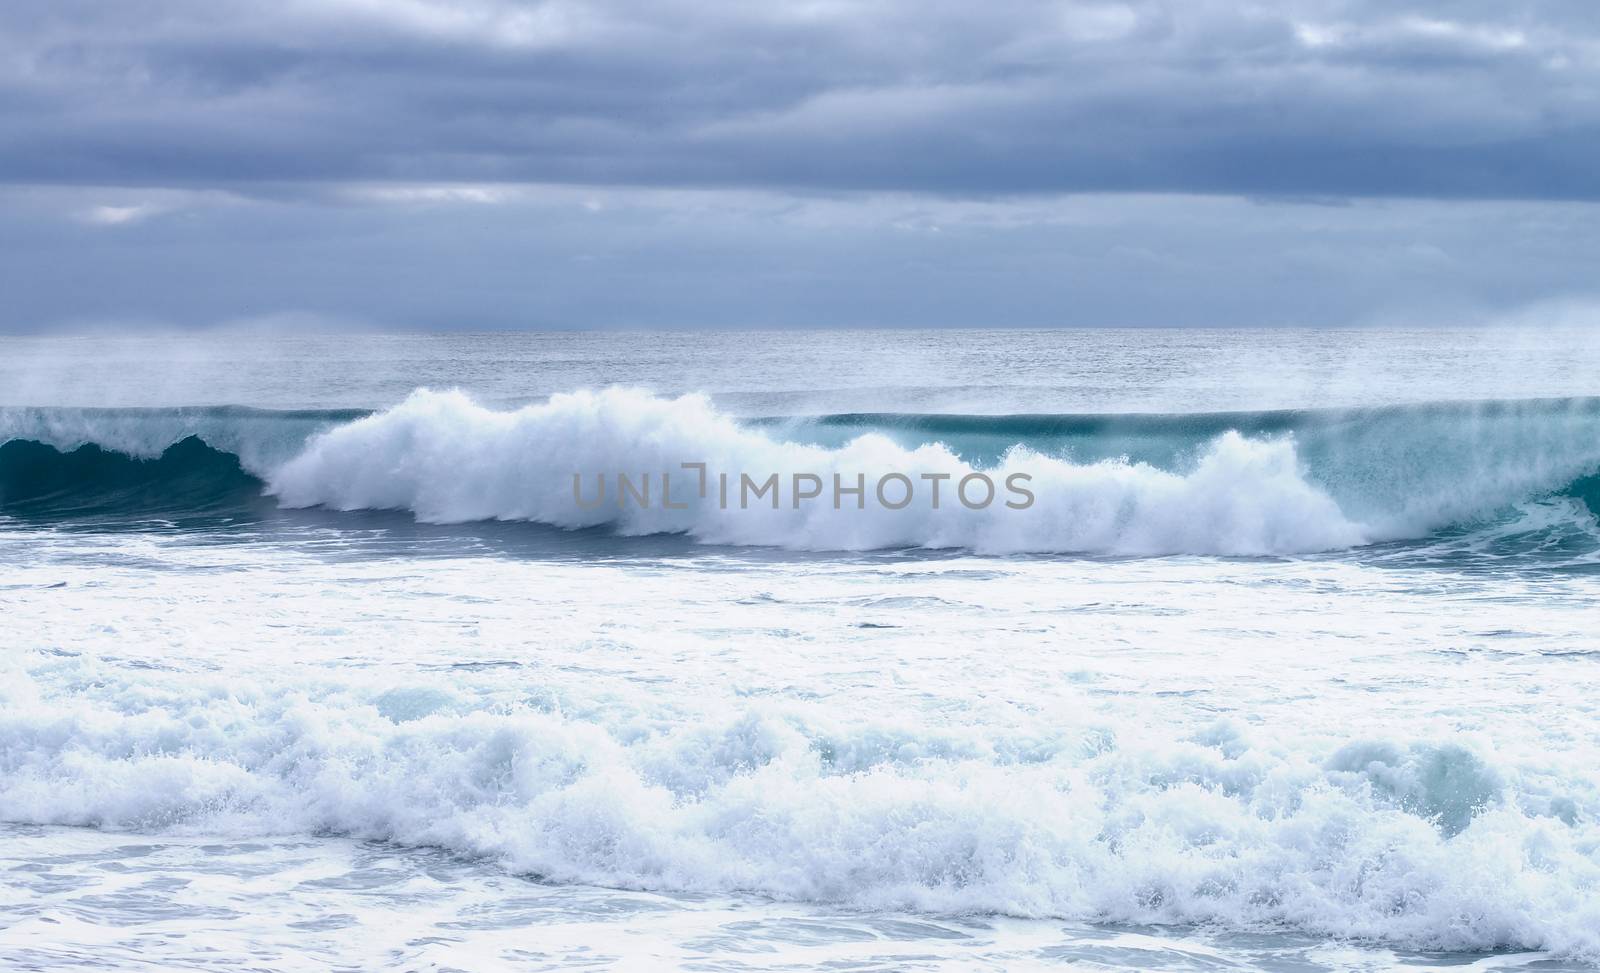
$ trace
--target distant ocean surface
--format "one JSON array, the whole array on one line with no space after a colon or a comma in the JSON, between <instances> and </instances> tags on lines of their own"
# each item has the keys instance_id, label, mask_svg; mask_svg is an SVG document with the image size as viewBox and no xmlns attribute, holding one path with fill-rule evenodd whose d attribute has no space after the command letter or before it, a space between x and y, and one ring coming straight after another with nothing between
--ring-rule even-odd
<instances>
[{"instance_id":1,"label":"distant ocean surface","mask_svg":"<svg viewBox=\"0 0 1600 973\"><path fill-rule=\"evenodd\" d=\"M1515 331L1151 331L0 337L0 967L23 969L1032 969L1593 969L1600 948L1600 334ZM618 504L615 477L682 473L684 462L780 483L777 503ZM923 474L1027 478L1031 506L929 504ZM796 474L865 479L861 504L792 499ZM918 487L913 501L890 510L870 485L899 472ZM585 505L573 493L606 474L610 501Z\"/></svg>"}]
</instances>

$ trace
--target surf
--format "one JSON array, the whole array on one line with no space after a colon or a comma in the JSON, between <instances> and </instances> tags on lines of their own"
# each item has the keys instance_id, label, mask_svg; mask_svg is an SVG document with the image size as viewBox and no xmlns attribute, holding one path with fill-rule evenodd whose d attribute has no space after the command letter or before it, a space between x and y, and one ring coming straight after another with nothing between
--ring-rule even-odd
<instances>
[{"instance_id":1,"label":"surf","mask_svg":"<svg viewBox=\"0 0 1600 973\"><path fill-rule=\"evenodd\" d=\"M1363 409L1177 414L1037 415L848 414L792 417L740 417L721 411L704 396L663 397L639 390L612 388L556 395L519 409L490 409L459 392L419 390L388 410L274 411L224 407L138 410L0 409L0 514L42 517L243 509L264 497L281 508L402 511L425 523L528 522L563 529L601 528L623 537L680 533L700 543L828 551L904 548L963 549L992 554L1295 555L1430 538L1525 519L1531 505L1557 505L1566 528L1588 529L1600 490L1600 399L1518 400ZM685 508L577 502L572 477L681 475L685 463L738 478L929 477L1025 477L1038 500L1030 509L930 507L925 497L895 510L868 493L859 505L764 503L730 509L694 496Z\"/></svg>"},{"instance_id":2,"label":"surf","mask_svg":"<svg viewBox=\"0 0 1600 973\"><path fill-rule=\"evenodd\" d=\"M1600 956L1593 903L1574 890L1595 884L1593 792L1581 753L1539 760L1484 738L1460 743L1413 736L1349 740L1285 736L1226 719L1178 733L1100 714L1087 726L1061 716L1013 728L926 725L900 715L847 713L813 705L752 703L702 718L645 720L615 702L577 714L515 702L505 675L456 670L444 686L429 674L149 671L87 658L25 655L8 664L0 690L0 820L237 838L333 834L446 850L554 882L704 894L734 892L845 907L1307 932L1439 950L1521 948Z\"/></svg>"}]
</instances>

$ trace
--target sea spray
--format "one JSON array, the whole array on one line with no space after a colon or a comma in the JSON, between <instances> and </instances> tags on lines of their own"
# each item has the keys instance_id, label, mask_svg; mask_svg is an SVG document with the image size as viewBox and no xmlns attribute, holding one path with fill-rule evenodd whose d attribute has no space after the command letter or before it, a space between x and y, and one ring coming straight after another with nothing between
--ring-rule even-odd
<instances>
[{"instance_id":1,"label":"sea spray","mask_svg":"<svg viewBox=\"0 0 1600 973\"><path fill-rule=\"evenodd\" d=\"M633 389L569 393L513 411L489 410L459 392L420 391L380 412L274 412L229 408L133 410L0 409L0 512L16 512L22 499L38 517L50 512L33 501L43 492L76 513L150 502L165 476L184 480L159 509L180 501L213 510L262 488L285 507L402 510L425 522L526 521L562 528L605 528L619 535L677 533L705 543L824 550L959 548L996 553L1176 554L1298 554L1427 537L1450 529L1488 529L1526 517L1528 503L1575 497L1572 524L1593 530L1585 505L1600 464L1600 400L1443 404L1362 410L1145 416L824 416L772 422L735 419L700 397L663 398ZM998 501L978 510L957 502L934 510L926 488L902 496L901 479L917 488L944 483L947 499L978 477L998 488L1021 482L1035 499L1022 510ZM245 484L219 476L212 498L190 465L226 466L193 449L149 466L185 438L235 458ZM698 475L684 466L699 466L711 480L707 494L664 505L661 475L676 469L688 479L672 484L681 493ZM573 478L609 477L613 492L607 503L579 502ZM616 505L619 476L637 490L653 474L655 504ZM820 482L822 497L837 479L841 503L794 503ZM64 452L59 462L24 448L29 442ZM151 479L151 489L128 495L119 484ZM790 490L786 503L768 485L774 476Z\"/></svg>"}]
</instances>

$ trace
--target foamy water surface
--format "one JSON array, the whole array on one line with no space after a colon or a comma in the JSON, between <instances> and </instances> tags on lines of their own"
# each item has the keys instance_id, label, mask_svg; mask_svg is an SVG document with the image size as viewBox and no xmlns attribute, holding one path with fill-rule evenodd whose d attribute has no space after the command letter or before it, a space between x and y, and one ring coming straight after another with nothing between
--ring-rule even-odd
<instances>
[{"instance_id":1,"label":"foamy water surface","mask_svg":"<svg viewBox=\"0 0 1600 973\"><path fill-rule=\"evenodd\" d=\"M731 360L732 391L633 380L555 398L493 394L478 364L413 353L397 395L337 404L286 381L269 401L34 402L0 411L0 610L6 636L0 667L0 965L27 968L513 969L687 967L729 969L1587 969L1600 961L1600 734L1593 695L1600 407L1562 371L1466 405L1427 381L1438 358L1474 361L1482 336L1456 337L1416 364L1400 410L1366 384L1353 409L1305 411L1307 394L1128 418L1117 405L1162 398L1161 374L1192 392L1182 340L1115 338L1030 350L1029 376L1091 358L1114 364L1107 408L1011 408L1021 385L940 385L797 412ZM1040 501L1030 510L582 510L570 502L573 467L660 469L684 454L731 469L1031 471ZM1272 335L1304 357L1293 371L1347 390L1361 354ZM1046 418L905 407L961 394ZM951 337L927 375L953 374L983 351ZM876 339L838 339L840 361L872 356ZM614 378L639 378L621 335Z\"/></svg>"}]
</instances>

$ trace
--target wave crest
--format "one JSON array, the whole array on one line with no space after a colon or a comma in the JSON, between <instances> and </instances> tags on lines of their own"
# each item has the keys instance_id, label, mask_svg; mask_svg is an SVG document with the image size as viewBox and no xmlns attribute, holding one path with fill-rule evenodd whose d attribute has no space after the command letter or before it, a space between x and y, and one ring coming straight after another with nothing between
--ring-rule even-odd
<instances>
[{"instance_id":1,"label":"wave crest","mask_svg":"<svg viewBox=\"0 0 1600 973\"><path fill-rule=\"evenodd\" d=\"M1265 555L1307 553L1379 542L1426 539L1498 555L1528 550L1569 560L1590 558L1600 541L1593 515L1600 492L1600 399L1437 404L1362 410L1145 416L829 416L740 420L717 411L704 397L661 398L637 390L576 392L510 412L484 408L460 393L420 390L385 412L274 412L226 407L137 410L0 408L0 512L115 520L182 512L178 505L256 516L269 510L253 499L263 486L284 506L408 511L423 522L530 521L561 528L607 527L617 535L683 535L702 542L818 550L960 548L989 553L1049 553ZM987 474L1000 496L982 510L964 509L953 494L961 478ZM651 479L651 506L617 505L618 475ZM867 486L861 509L846 495L836 510L829 491L833 475ZM903 475L884 498L912 488L912 502L893 510L873 490L885 474ZM759 489L776 474L777 508L758 494L741 510L741 472ZM606 504L578 503L572 486L577 473L591 502L597 477L609 479ZM814 476L824 495L795 507L796 473ZM1025 511L1007 507L1013 475L1037 500ZM686 462L706 463L711 496L702 499ZM687 510L663 509L663 473ZM943 476L943 509L931 509L932 485L923 476ZM729 474L730 509L722 509L715 474ZM32 502L47 480L59 505ZM154 479L144 490L122 490L128 477ZM238 471L208 480L206 473L231 463Z\"/></svg>"},{"instance_id":2,"label":"wave crest","mask_svg":"<svg viewBox=\"0 0 1600 973\"><path fill-rule=\"evenodd\" d=\"M1036 552L1266 554L1316 551L1364 543L1367 531L1344 517L1335 502L1303 475L1291 438L1253 440L1229 431L1205 446L1190 471L1180 473L1119 459L1080 464L1015 446L994 467L975 467L938 442L907 449L879 433L865 433L836 449L789 442L736 423L698 395L666 400L635 390L570 393L514 412L489 411L460 393L419 391L394 408L322 433L268 478L268 490L286 506L410 510L423 521L526 520L568 528L610 525L627 534L678 532L712 543L843 551L900 547L961 548L994 553ZM761 482L776 473L781 487L775 510L765 497L745 508L736 499L725 509L714 484L705 498L683 494L688 510L664 509L658 491L650 508L612 496L588 509L575 497L573 479L667 474L691 491L686 463L704 463L712 478L727 474L737 490L741 473ZM1020 474L1037 499L1024 510L997 501L973 510L952 496L956 483L977 472L1000 484ZM947 477L943 502L936 510L931 490L916 490L904 509L888 509L872 487L890 473L918 482L924 474ZM783 491L797 474L815 476L822 485L867 483L866 496L838 501L829 493L803 504Z\"/></svg>"}]
</instances>

